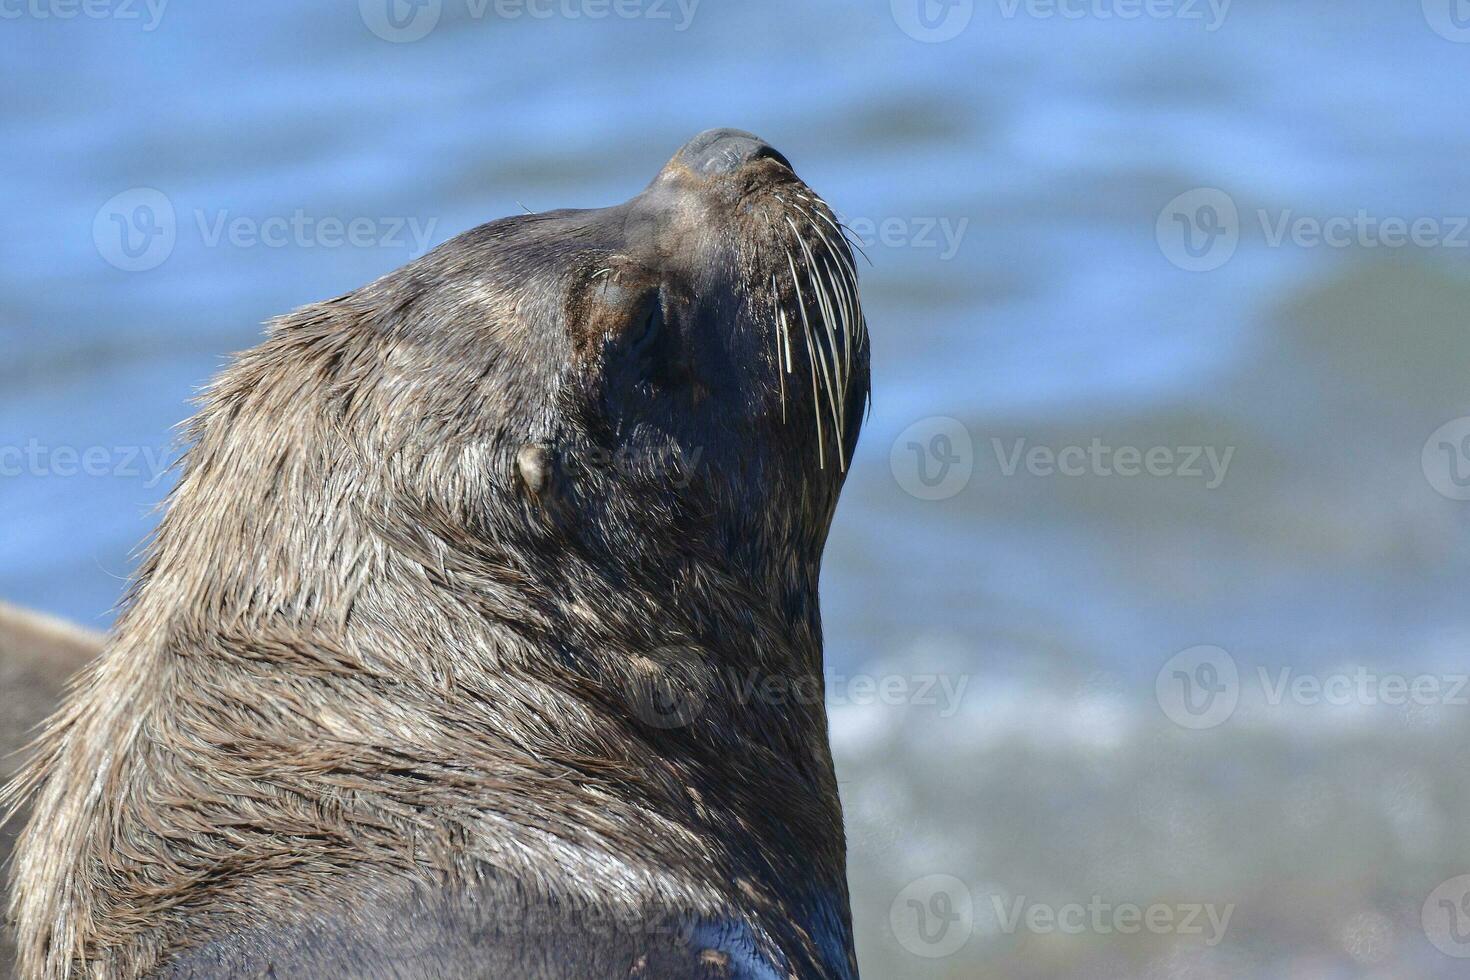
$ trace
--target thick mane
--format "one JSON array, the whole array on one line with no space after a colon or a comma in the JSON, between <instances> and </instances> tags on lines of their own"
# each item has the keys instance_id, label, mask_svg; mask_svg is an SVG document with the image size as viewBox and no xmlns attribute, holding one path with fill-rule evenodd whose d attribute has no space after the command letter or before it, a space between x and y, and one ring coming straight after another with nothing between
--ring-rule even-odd
<instances>
[{"instance_id":1,"label":"thick mane","mask_svg":"<svg viewBox=\"0 0 1470 980\"><path fill-rule=\"evenodd\" d=\"M709 555L687 554L662 574L682 576L690 605L649 610L614 570L559 538L554 563L540 560L537 543L557 534L513 495L493 435L462 426L467 413L494 420L482 405L439 412L440 381L383 369L395 359L412 366L384 313L354 295L304 310L276 324L266 344L242 356L205 395L178 484L113 639L48 728L11 792L13 801L35 794L36 819L26 832L15 874L29 884L15 898L22 975L54 977L87 967L132 976L237 925L232 919L269 906L283 929L345 903L342 891L317 895L314 886L366 865L404 892L484 879L484 868L545 900L576 901L595 879L598 900L719 912L733 902L779 909L781 879L804 877L813 861L841 868L841 833L811 791L830 782L819 702L731 711L735 686L801 652L796 663L820 664L814 602L795 623ZM628 710L628 694L658 684L673 648L707 651L694 665L703 715L674 730L646 725ZM778 846L754 854L742 843L752 830ZM427 420L404 439L406 416Z\"/></svg>"}]
</instances>

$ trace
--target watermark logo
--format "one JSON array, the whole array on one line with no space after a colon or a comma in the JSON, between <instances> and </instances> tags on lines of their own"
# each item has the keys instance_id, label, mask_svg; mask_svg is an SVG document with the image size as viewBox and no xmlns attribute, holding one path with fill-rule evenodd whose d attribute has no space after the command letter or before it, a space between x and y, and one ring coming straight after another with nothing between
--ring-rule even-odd
<instances>
[{"instance_id":1,"label":"watermark logo","mask_svg":"<svg viewBox=\"0 0 1470 980\"><path fill-rule=\"evenodd\" d=\"M1266 248L1396 250L1408 248L1470 250L1470 215L1402 215L1378 214L1362 208L1355 212L1323 215L1302 214L1292 209L1254 209L1248 222L1229 194L1214 188L1198 188L1177 196L1161 211L1156 224L1157 241L1165 257L1178 268L1203 273L1220 268L1233 257L1245 232L1256 233Z\"/></svg>"},{"instance_id":2,"label":"watermark logo","mask_svg":"<svg viewBox=\"0 0 1470 980\"><path fill-rule=\"evenodd\" d=\"M969 941L974 929L974 904L972 892L962 880L948 874L933 874L912 882L899 893L890 907L890 925L897 940L909 952L922 958L933 959L945 958L957 952Z\"/></svg>"},{"instance_id":3,"label":"watermark logo","mask_svg":"<svg viewBox=\"0 0 1470 980\"><path fill-rule=\"evenodd\" d=\"M1238 667L1229 653L1220 647L1203 645L1187 649L1171 657L1157 674L1155 690L1157 702L1170 720L1187 729L1202 730L1216 727L1230 718L1239 703L1240 685Z\"/></svg>"},{"instance_id":4,"label":"watermark logo","mask_svg":"<svg viewBox=\"0 0 1470 980\"><path fill-rule=\"evenodd\" d=\"M893 18L901 30L910 37L918 41L928 43L939 43L954 39L966 30L973 18L975 10L975 0L891 0L891 10Z\"/></svg>"},{"instance_id":5,"label":"watermark logo","mask_svg":"<svg viewBox=\"0 0 1470 980\"><path fill-rule=\"evenodd\" d=\"M105 261L122 271L135 272L151 270L166 261L172 253L177 239L177 220L172 202L162 192L152 188L134 188L114 196L101 207L94 218L93 237L96 248Z\"/></svg>"},{"instance_id":6,"label":"watermark logo","mask_svg":"<svg viewBox=\"0 0 1470 980\"><path fill-rule=\"evenodd\" d=\"M1381 672L1362 665L1329 673L1299 672L1290 666L1273 669L1257 665L1247 684L1231 655L1219 647L1203 646L1188 649L1170 659L1156 676L1156 699L1168 718L1183 727L1197 730L1216 727L1231 718L1245 693L1250 692L1254 703L1268 710L1288 705L1306 708L1331 707L1395 708L1470 707L1470 674L1450 674Z\"/></svg>"},{"instance_id":7,"label":"watermark logo","mask_svg":"<svg viewBox=\"0 0 1470 980\"><path fill-rule=\"evenodd\" d=\"M1455 958L1470 958L1470 874L1450 878L1434 889L1426 899L1421 910L1421 924L1425 934L1432 944L1445 955Z\"/></svg>"},{"instance_id":8,"label":"watermark logo","mask_svg":"<svg viewBox=\"0 0 1470 980\"><path fill-rule=\"evenodd\" d=\"M693 647L671 646L628 658L622 669L605 675L606 683L624 696L634 716L656 728L682 728L706 713L713 700L725 708L764 708L782 711L798 707L823 706L831 710L846 707L933 708L941 720L953 717L960 709L971 678L968 674L932 673L885 673L833 674L824 679L819 675L726 670L711 665L709 655Z\"/></svg>"},{"instance_id":9,"label":"watermark logo","mask_svg":"<svg viewBox=\"0 0 1470 980\"><path fill-rule=\"evenodd\" d=\"M1433 489L1446 498L1461 501L1470 500L1470 417L1463 417L1448 422L1432 433L1424 445L1421 456L1421 464L1424 475Z\"/></svg>"},{"instance_id":10,"label":"watermark logo","mask_svg":"<svg viewBox=\"0 0 1470 980\"><path fill-rule=\"evenodd\" d=\"M969 431L959 420L948 417L929 417L912 424L902 432L893 444L890 455L890 466L896 481L905 492L920 500L935 501L953 498L970 483L974 468L974 445Z\"/></svg>"},{"instance_id":11,"label":"watermark logo","mask_svg":"<svg viewBox=\"0 0 1470 980\"><path fill-rule=\"evenodd\" d=\"M1443 38L1457 43L1470 43L1470 0L1422 0L1422 6L1425 18L1432 29Z\"/></svg>"},{"instance_id":12,"label":"watermark logo","mask_svg":"<svg viewBox=\"0 0 1470 980\"><path fill-rule=\"evenodd\" d=\"M1240 221L1238 208L1230 195L1216 188L1198 188L1179 195L1170 201L1159 214L1156 224L1156 240L1165 257L1178 268L1193 272L1208 272L1222 267L1234 256L1240 240Z\"/></svg>"},{"instance_id":13,"label":"watermark logo","mask_svg":"<svg viewBox=\"0 0 1470 980\"><path fill-rule=\"evenodd\" d=\"M442 14L442 0L359 0L359 9L363 22L372 33L383 40L395 43L409 43L423 39L436 27Z\"/></svg>"},{"instance_id":14,"label":"watermark logo","mask_svg":"<svg viewBox=\"0 0 1470 980\"><path fill-rule=\"evenodd\" d=\"M1010 439L991 437L989 444L994 457L995 471L1004 479L1024 475L1037 478L1142 478L1194 480L1212 492L1224 484L1236 451L1236 446L1195 445L1112 445L1095 436L1087 444L1046 445L1022 437ZM895 441L890 452L890 466L897 482L905 491L919 499L940 500L955 496L970 483L977 461L973 439L962 423L950 417L928 417L906 428Z\"/></svg>"},{"instance_id":15,"label":"watermark logo","mask_svg":"<svg viewBox=\"0 0 1470 980\"><path fill-rule=\"evenodd\" d=\"M704 713L717 678L705 660L707 654L695 647L671 646L660 648L645 656L633 656L627 665L628 674L620 677L628 705L634 716L650 727L665 730L688 727Z\"/></svg>"},{"instance_id":16,"label":"watermark logo","mask_svg":"<svg viewBox=\"0 0 1470 980\"><path fill-rule=\"evenodd\" d=\"M93 223L93 239L99 253L110 265L128 272L148 271L162 265L174 251L181 234L197 234L199 244L206 248L363 248L405 249L414 258L429 250L437 224L437 218L356 216L345 218L332 215L316 216L299 207L290 213L264 216L240 215L227 210L193 209L192 220L181 219L169 197L155 188L136 188L112 197L98 212Z\"/></svg>"},{"instance_id":17,"label":"watermark logo","mask_svg":"<svg viewBox=\"0 0 1470 980\"><path fill-rule=\"evenodd\" d=\"M705 714L713 701L727 709L756 707L783 710L797 707L824 706L832 709L851 706L934 708L940 718L948 719L959 711L971 677L942 673L832 675L824 682L820 676L729 671L710 665L709 654L695 647L671 646L628 658L617 670L604 675L606 684L622 695L632 714L649 726L661 729L684 728Z\"/></svg>"}]
</instances>

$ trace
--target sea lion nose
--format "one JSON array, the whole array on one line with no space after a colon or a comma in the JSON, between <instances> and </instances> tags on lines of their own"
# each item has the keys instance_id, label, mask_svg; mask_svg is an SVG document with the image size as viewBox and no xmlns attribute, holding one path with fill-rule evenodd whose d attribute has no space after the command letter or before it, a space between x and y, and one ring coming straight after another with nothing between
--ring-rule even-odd
<instances>
[{"instance_id":1,"label":"sea lion nose","mask_svg":"<svg viewBox=\"0 0 1470 980\"><path fill-rule=\"evenodd\" d=\"M709 130L695 137L678 153L678 159L693 172L703 175L712 176L732 173L747 165L762 159L773 159L789 169L793 169L786 158L763 140L753 134L735 129L721 128Z\"/></svg>"}]
</instances>

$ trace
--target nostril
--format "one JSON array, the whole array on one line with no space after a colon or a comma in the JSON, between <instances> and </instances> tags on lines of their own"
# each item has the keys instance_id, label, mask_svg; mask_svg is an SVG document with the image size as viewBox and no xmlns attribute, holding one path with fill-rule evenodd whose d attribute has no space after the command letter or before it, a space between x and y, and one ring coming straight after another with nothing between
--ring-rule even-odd
<instances>
[{"instance_id":1,"label":"nostril","mask_svg":"<svg viewBox=\"0 0 1470 980\"><path fill-rule=\"evenodd\" d=\"M760 159L770 159L775 161L785 167L786 169L794 171L794 169L787 158L768 144L762 144L757 150L748 162L754 162Z\"/></svg>"},{"instance_id":2,"label":"nostril","mask_svg":"<svg viewBox=\"0 0 1470 980\"><path fill-rule=\"evenodd\" d=\"M764 141L750 133L732 129L714 129L701 134L689 142L680 153L680 159L694 172L707 175L729 174L762 159L771 159L792 170L791 165L785 157Z\"/></svg>"}]
</instances>

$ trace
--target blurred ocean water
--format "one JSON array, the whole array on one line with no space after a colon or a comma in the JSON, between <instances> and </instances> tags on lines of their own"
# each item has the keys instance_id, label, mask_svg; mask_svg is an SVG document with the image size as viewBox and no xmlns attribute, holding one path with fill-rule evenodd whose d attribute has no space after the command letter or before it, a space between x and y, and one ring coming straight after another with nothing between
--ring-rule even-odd
<instances>
[{"instance_id":1,"label":"blurred ocean water","mask_svg":"<svg viewBox=\"0 0 1470 980\"><path fill-rule=\"evenodd\" d=\"M1470 415L1470 42L1470 11L1445 3L1042 1L644 2L637 17L592 16L596 3L545 4L514 18L473 0L163 5L100 4L111 15L63 17L61 0L0 7L5 206L0 215L0 555L0 596L104 627L168 486L171 430L227 352L252 345L268 317L356 287L477 223L524 209L605 205L635 194L685 139L710 125L750 128L780 148L865 240L864 293L874 340L875 404L834 530L824 581L833 731L849 819L860 958L869 977L1460 977L1470 905L1438 887L1470 871L1470 782L1460 749L1470 731L1467 583L1470 443L1452 423ZM1233 909L1220 939L1183 929L1126 931L1112 912L1071 931L1010 914L1036 905ZM1191 682L1239 703L1207 727L1170 699ZM926 44L903 27L961 23L951 40ZM898 679L895 698L874 698L861 679ZM1219 650L1176 671L1170 658L1201 646ZM1421 679L1420 697L1394 698L1394 683ZM958 489L925 482L959 466Z\"/></svg>"}]
</instances>

